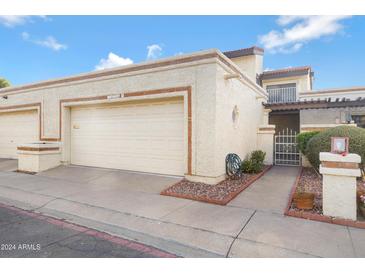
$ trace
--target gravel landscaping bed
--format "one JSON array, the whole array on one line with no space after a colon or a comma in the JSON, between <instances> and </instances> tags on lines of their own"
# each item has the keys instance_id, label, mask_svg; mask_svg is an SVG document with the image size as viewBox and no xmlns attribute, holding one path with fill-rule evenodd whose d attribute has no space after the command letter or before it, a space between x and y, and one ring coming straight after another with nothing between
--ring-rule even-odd
<instances>
[{"instance_id":1,"label":"gravel landscaping bed","mask_svg":"<svg viewBox=\"0 0 365 274\"><path fill-rule=\"evenodd\" d=\"M255 174L243 174L242 178L236 180L232 179L227 179L215 185L208 185L210 184L192 182L184 179L162 191L160 195L170 196L194 200L221 205L225 205L235 197L246 188L259 178L271 168L271 166L265 166L262 172Z\"/></svg>"},{"instance_id":2,"label":"gravel landscaping bed","mask_svg":"<svg viewBox=\"0 0 365 274\"><path fill-rule=\"evenodd\" d=\"M303 168L295 189L294 193L303 192L314 193L315 197L314 204L314 208L311 210L305 210L296 208L295 204L292 197L291 203L289 209L291 211L304 212L312 214L315 214L323 216L322 203L322 179L320 175L312 168ZM364 185L363 187L364 182L360 180L357 183L357 190L365 190ZM359 220L364 221L363 217L359 217Z\"/></svg>"},{"instance_id":3,"label":"gravel landscaping bed","mask_svg":"<svg viewBox=\"0 0 365 274\"><path fill-rule=\"evenodd\" d=\"M300 178L297 185L295 192L303 192L314 193L315 197L314 202L314 208L311 210L304 210L296 208L293 199L290 209L292 209L300 211L308 211L313 213L322 214L322 179L320 175L312 168L303 168Z\"/></svg>"}]
</instances>

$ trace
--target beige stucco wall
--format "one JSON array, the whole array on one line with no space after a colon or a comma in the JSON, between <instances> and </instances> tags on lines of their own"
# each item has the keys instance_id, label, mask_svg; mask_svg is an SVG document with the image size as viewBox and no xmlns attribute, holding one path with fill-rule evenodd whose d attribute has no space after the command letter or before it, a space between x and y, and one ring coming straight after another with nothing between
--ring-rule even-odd
<instances>
[{"instance_id":1,"label":"beige stucco wall","mask_svg":"<svg viewBox=\"0 0 365 274\"><path fill-rule=\"evenodd\" d=\"M249 86L237 79L224 80L223 74L227 72L223 66L217 65L217 75L216 79L217 83L216 102L217 106L215 115L216 119L216 140L215 175L218 176L225 174L225 158L228 153L236 153L243 159L252 151L257 149L257 132L258 128L263 122L263 107L262 102L266 99L253 91ZM239 113L238 119L235 124L232 117L232 113L235 106L237 106Z\"/></svg>"},{"instance_id":2,"label":"beige stucco wall","mask_svg":"<svg viewBox=\"0 0 365 274\"><path fill-rule=\"evenodd\" d=\"M346 114L359 115L365 115L365 107L350 107L348 108L341 108L319 109L308 109L300 110L300 125L315 124L338 124L338 125L347 123L346 118Z\"/></svg>"},{"instance_id":3,"label":"beige stucco wall","mask_svg":"<svg viewBox=\"0 0 365 274\"><path fill-rule=\"evenodd\" d=\"M274 162L274 143L275 125L270 128L266 127L262 127L262 128L258 130L257 149L264 151L266 154L265 158L264 163L268 165L272 165Z\"/></svg>"},{"instance_id":4,"label":"beige stucco wall","mask_svg":"<svg viewBox=\"0 0 365 274\"><path fill-rule=\"evenodd\" d=\"M31 172L36 172L36 173L50 169L56 167L60 165L60 153L58 152L43 153L27 152L18 152L18 170L22 171Z\"/></svg>"},{"instance_id":5,"label":"beige stucco wall","mask_svg":"<svg viewBox=\"0 0 365 274\"><path fill-rule=\"evenodd\" d=\"M252 79L252 81L256 82L256 76L257 74L261 74L263 71L263 55L246 55L248 56L243 56L231 59L246 75Z\"/></svg>"},{"instance_id":6,"label":"beige stucco wall","mask_svg":"<svg viewBox=\"0 0 365 274\"><path fill-rule=\"evenodd\" d=\"M344 156L327 152L320 152L320 159L321 163L319 172L323 175L323 214L329 216L355 220L357 219L356 190L356 178L361 176L360 170L357 166L361 162L361 158L359 155L350 153ZM340 164L354 164L357 168L343 168ZM331 167L325 165L327 163L332 163Z\"/></svg>"},{"instance_id":7,"label":"beige stucco wall","mask_svg":"<svg viewBox=\"0 0 365 274\"><path fill-rule=\"evenodd\" d=\"M110 76L105 76L87 80L77 81L71 83L55 84L46 87L34 88L27 88L17 91L5 88L3 95L8 95L8 100L0 100L0 111L4 108L23 104L42 103L42 110L43 138L58 138L60 133L60 100L110 95L115 94L190 86L192 94L192 175L197 177L200 181L217 182L225 171L224 160L227 152L237 152L242 158L250 151L256 149L257 127L261 123L262 101L254 89L260 89L257 85L243 80L234 79L224 80L224 74L235 72L216 58L207 58L184 63L178 63L151 69L144 69ZM188 137L187 94L183 91L169 93L140 96L136 98L121 98L88 102L74 102L65 104L62 113L62 161L67 164L70 160L70 145L69 141L70 127L70 116L69 107L77 105L115 102L133 100L139 100L177 96L184 97L185 141L185 163L187 168L188 156ZM240 121L236 129L232 124L232 108L236 104L240 111ZM187 57L193 57L209 53L217 53L229 63L233 63L221 53L213 50L192 54ZM187 56L169 58L164 60L178 60Z\"/></svg>"},{"instance_id":8,"label":"beige stucco wall","mask_svg":"<svg viewBox=\"0 0 365 274\"><path fill-rule=\"evenodd\" d=\"M4 108L23 104L42 103L42 116L43 132L42 137L49 138L59 138L59 123L60 119L59 102L63 99L91 97L114 94L141 91L187 86L191 86L192 90L192 153L193 157L192 164L192 174L201 173L208 174L213 172L214 160L211 148L213 143L209 141L209 135L213 134L208 127L214 123L214 109L215 105L214 94L215 92L216 58L212 58L183 64L160 67L158 68L125 73L118 75L102 77L95 79L79 81L68 83L33 89L27 89L3 94L8 96L8 100L0 100L0 108ZM138 100L156 98L162 98L173 96L186 96L186 92L177 92L177 93L142 96L137 98ZM69 145L67 141L67 136L63 136L62 140L62 159L67 163L69 160ZM68 111L63 111L64 116L62 128L65 133L69 133L69 125L67 125ZM111 102L131 100L130 98L120 98ZM187 130L185 130L185 146L187 152ZM72 105L88 104L90 102L79 102ZM189 161L186 154L185 162ZM187 110L187 105L185 102L185 110ZM185 119L187 122L187 116L185 113ZM201 161L202 157L206 161ZM206 164L201 166L203 162Z\"/></svg>"}]
</instances>

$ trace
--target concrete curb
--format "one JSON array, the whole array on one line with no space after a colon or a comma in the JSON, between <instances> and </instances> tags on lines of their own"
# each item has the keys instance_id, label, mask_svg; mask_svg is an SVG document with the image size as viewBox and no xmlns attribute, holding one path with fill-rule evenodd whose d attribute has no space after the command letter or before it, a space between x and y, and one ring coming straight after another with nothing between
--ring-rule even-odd
<instances>
[{"instance_id":1,"label":"concrete curb","mask_svg":"<svg viewBox=\"0 0 365 274\"><path fill-rule=\"evenodd\" d=\"M201 258L212 258L223 257L225 256L210 251L190 246L180 242L169 239L165 239L161 237L157 237L149 234L140 232L123 226L115 225L105 222L92 220L92 219L66 213L53 209L47 208L47 204L42 207L38 205L32 205L16 200L14 200L0 196L0 203L15 207L32 212L42 214L47 217L47 216L59 219L65 220L68 222L83 226L92 229L101 231L109 234L154 247L176 255L180 257ZM222 253L226 252L224 249Z\"/></svg>"},{"instance_id":2,"label":"concrete curb","mask_svg":"<svg viewBox=\"0 0 365 274\"><path fill-rule=\"evenodd\" d=\"M8 209L20 215L27 216L31 218L43 221L53 225L75 231L101 239L112 243L121 246L127 247L134 250L161 258L176 258L175 255L153 247L142 244L132 240L128 240L124 238L118 236L114 236L108 233L99 231L88 227L79 225L66 221L65 220L47 216L41 213L35 213L37 212L22 209L12 206L10 206L0 203L0 208Z\"/></svg>"}]
</instances>

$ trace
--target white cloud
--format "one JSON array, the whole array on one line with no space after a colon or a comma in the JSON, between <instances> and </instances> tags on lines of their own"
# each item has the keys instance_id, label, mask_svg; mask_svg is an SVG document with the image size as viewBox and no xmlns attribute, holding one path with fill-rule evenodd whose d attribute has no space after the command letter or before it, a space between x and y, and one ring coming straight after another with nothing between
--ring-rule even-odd
<instances>
[{"instance_id":1,"label":"white cloud","mask_svg":"<svg viewBox=\"0 0 365 274\"><path fill-rule=\"evenodd\" d=\"M307 19L313 16L309 15L307 16L305 15L297 15L293 16L289 15L285 15L287 16L279 16L279 17L276 21L278 25L283 26L293 23L298 21Z\"/></svg>"},{"instance_id":2,"label":"white cloud","mask_svg":"<svg viewBox=\"0 0 365 274\"><path fill-rule=\"evenodd\" d=\"M153 44L148 46L147 47L148 52L147 54L147 58L148 60L155 59L159 58L162 54L162 46L157 44Z\"/></svg>"},{"instance_id":3,"label":"white cloud","mask_svg":"<svg viewBox=\"0 0 365 274\"><path fill-rule=\"evenodd\" d=\"M133 60L132 60L129 58L124 58L117 55L111 52L110 52L107 59L103 59L103 57L99 62L99 64L95 66L95 70L100 70L122 66L126 65L133 64Z\"/></svg>"},{"instance_id":4,"label":"white cloud","mask_svg":"<svg viewBox=\"0 0 365 274\"><path fill-rule=\"evenodd\" d=\"M22 35L23 40L28 40L30 37L29 33L25 32L22 32L21 37Z\"/></svg>"},{"instance_id":5,"label":"white cloud","mask_svg":"<svg viewBox=\"0 0 365 274\"><path fill-rule=\"evenodd\" d=\"M279 52L284 53L291 53L299 51L305 43L307 43L312 40L318 39L327 36L334 35L340 32L343 28L341 21L350 17L351 16L280 16L277 21L277 25L284 27L281 31L273 30L266 34L259 36L259 41L264 47L266 49L273 53Z\"/></svg>"},{"instance_id":6,"label":"white cloud","mask_svg":"<svg viewBox=\"0 0 365 274\"><path fill-rule=\"evenodd\" d=\"M67 49L68 46L65 44L59 43L53 36L49 36L44 39L39 40L37 39L32 39L29 33L23 31L21 35L23 40L28 41L35 44L45 47L49 48L55 51L63 50Z\"/></svg>"},{"instance_id":7,"label":"white cloud","mask_svg":"<svg viewBox=\"0 0 365 274\"><path fill-rule=\"evenodd\" d=\"M49 36L43 40L38 40L33 42L44 47L50 48L51 49L55 51L63 50L67 49L67 45L66 44L62 44L57 41L53 36Z\"/></svg>"},{"instance_id":8,"label":"white cloud","mask_svg":"<svg viewBox=\"0 0 365 274\"><path fill-rule=\"evenodd\" d=\"M33 16L15 15L0 15L0 24L1 24L7 27L14 27L19 25L23 25L30 22L33 22L32 18L39 17L37 18L41 18L45 20L51 20L46 16Z\"/></svg>"}]
</instances>

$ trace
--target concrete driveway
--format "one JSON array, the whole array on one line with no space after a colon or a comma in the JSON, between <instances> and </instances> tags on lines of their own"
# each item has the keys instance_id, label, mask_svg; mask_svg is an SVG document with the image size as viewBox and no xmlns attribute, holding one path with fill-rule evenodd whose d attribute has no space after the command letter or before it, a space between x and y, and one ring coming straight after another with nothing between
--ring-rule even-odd
<instances>
[{"instance_id":1,"label":"concrete driveway","mask_svg":"<svg viewBox=\"0 0 365 274\"><path fill-rule=\"evenodd\" d=\"M13 171L17 170L18 166L18 161L13 159L1 159L0 157L0 171Z\"/></svg>"},{"instance_id":2,"label":"concrete driveway","mask_svg":"<svg viewBox=\"0 0 365 274\"><path fill-rule=\"evenodd\" d=\"M86 167L63 166L37 175L29 175L10 172L0 172L0 202L43 213L93 228L141 242L184 257L354 257L365 257L365 230L357 229L283 216L289 193L299 169L290 167L274 167L268 173L253 184L226 206L220 206L159 195L159 191L176 182L181 178Z\"/></svg>"}]
</instances>

